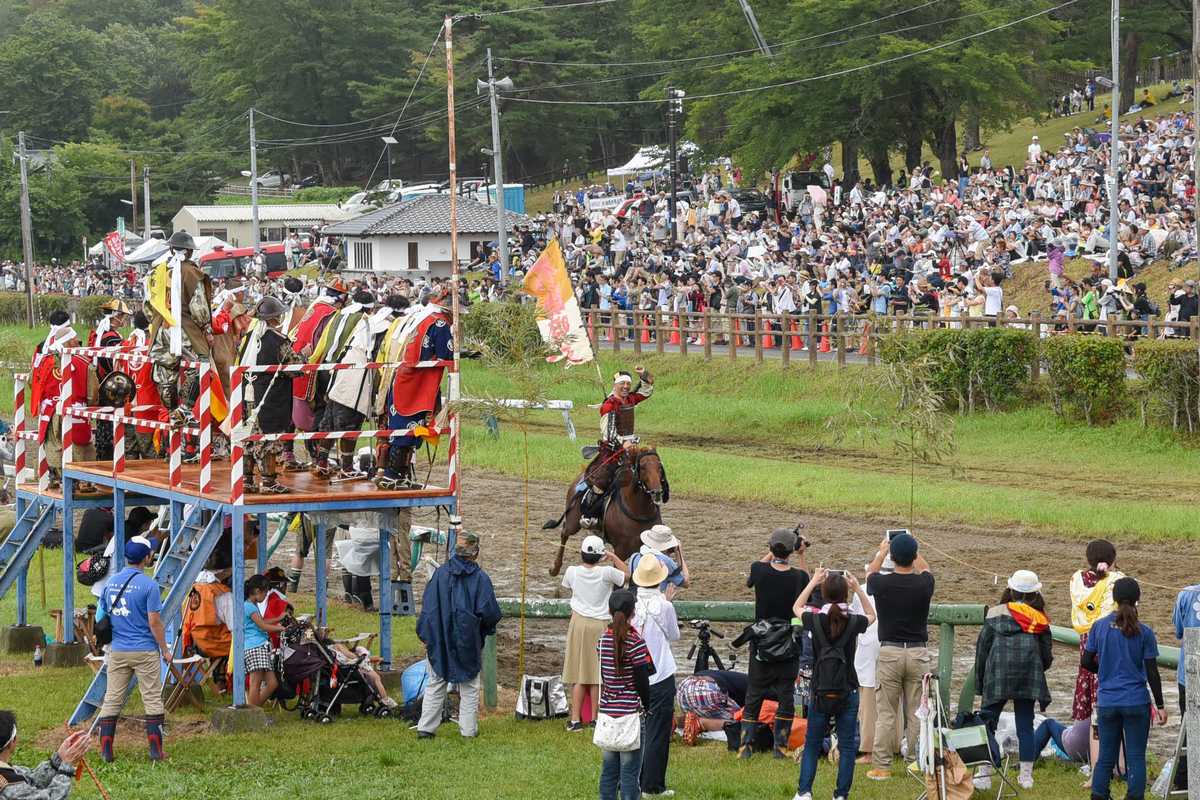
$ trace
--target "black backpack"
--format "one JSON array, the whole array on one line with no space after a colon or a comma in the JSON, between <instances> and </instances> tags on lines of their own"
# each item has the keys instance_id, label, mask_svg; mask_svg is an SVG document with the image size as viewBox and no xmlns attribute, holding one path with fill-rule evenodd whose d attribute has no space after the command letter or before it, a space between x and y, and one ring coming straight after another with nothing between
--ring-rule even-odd
<instances>
[{"instance_id":1,"label":"black backpack","mask_svg":"<svg viewBox=\"0 0 1200 800\"><path fill-rule=\"evenodd\" d=\"M818 647L819 654L814 666L811 684L811 693L816 711L827 714L835 714L841 709L851 690L850 671L855 667L847 660L846 647L852 636L856 635L852 616L848 619L846 628L836 640L831 643L818 616L813 614L812 632Z\"/></svg>"}]
</instances>

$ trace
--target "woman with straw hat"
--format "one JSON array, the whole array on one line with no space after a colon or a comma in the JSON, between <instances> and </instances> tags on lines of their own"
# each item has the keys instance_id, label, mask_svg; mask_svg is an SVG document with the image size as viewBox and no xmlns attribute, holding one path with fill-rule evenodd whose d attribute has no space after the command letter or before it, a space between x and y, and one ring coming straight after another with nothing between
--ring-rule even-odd
<instances>
[{"instance_id":1,"label":"woman with straw hat","mask_svg":"<svg viewBox=\"0 0 1200 800\"><path fill-rule=\"evenodd\" d=\"M673 728L676 663L671 651L671 644L680 638L677 615L672 604L659 588L668 575L667 567L656 557L643 557L633 572L632 581L637 588L637 598L633 622L645 641L654 665L654 672L650 679L649 700L643 724L640 788L643 794L668 796L674 793L665 788L670 740Z\"/></svg>"}]
</instances>

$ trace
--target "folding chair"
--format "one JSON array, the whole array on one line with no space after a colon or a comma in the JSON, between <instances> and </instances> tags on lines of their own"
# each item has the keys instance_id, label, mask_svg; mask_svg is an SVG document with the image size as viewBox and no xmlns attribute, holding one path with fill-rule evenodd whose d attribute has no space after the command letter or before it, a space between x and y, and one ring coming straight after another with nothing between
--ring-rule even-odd
<instances>
[{"instance_id":1,"label":"folding chair","mask_svg":"<svg viewBox=\"0 0 1200 800\"><path fill-rule=\"evenodd\" d=\"M205 659L197 654L189 657L173 659L168 665L173 682L163 688L166 695L164 702L167 713L175 711L186 700L200 711L204 711L202 683L209 677L204 670Z\"/></svg>"},{"instance_id":2,"label":"folding chair","mask_svg":"<svg viewBox=\"0 0 1200 800\"><path fill-rule=\"evenodd\" d=\"M991 778L1000 780L996 790L995 800L1003 800L1007 797L1018 797L1018 791L1009 774L1013 753L1002 751L999 766L995 765L992 759L986 725L975 725L957 729L943 729L941 733L943 742L946 747L955 751L968 769L991 766Z\"/></svg>"}]
</instances>

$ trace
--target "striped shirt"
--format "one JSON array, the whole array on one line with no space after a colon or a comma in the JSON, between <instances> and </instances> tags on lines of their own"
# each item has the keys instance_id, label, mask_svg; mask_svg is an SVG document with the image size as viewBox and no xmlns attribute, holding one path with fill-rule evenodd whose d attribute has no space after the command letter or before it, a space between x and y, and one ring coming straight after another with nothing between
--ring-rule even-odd
<instances>
[{"instance_id":1,"label":"striped shirt","mask_svg":"<svg viewBox=\"0 0 1200 800\"><path fill-rule=\"evenodd\" d=\"M627 634L624 657L619 673L615 664L612 631L608 627L597 644L601 670L601 692L598 712L614 717L637 713L640 709L640 701L634 684L632 667L643 664L652 665L652 661L644 640L632 627Z\"/></svg>"}]
</instances>

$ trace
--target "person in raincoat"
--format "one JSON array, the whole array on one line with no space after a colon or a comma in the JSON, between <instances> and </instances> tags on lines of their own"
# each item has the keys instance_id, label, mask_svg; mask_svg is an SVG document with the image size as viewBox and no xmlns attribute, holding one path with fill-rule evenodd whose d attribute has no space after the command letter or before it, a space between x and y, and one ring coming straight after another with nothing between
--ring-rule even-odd
<instances>
[{"instance_id":1,"label":"person in raincoat","mask_svg":"<svg viewBox=\"0 0 1200 800\"><path fill-rule=\"evenodd\" d=\"M478 564L479 538L475 534L459 532L454 555L435 571L424 592L422 610L417 623L417 634L426 647L430 670L429 681L424 694L421 717L417 727L419 739L432 738L441 721L448 683L456 684L460 695L459 728L464 738L478 735L478 716L483 643L486 637L494 632L501 615L491 579Z\"/></svg>"}]
</instances>

